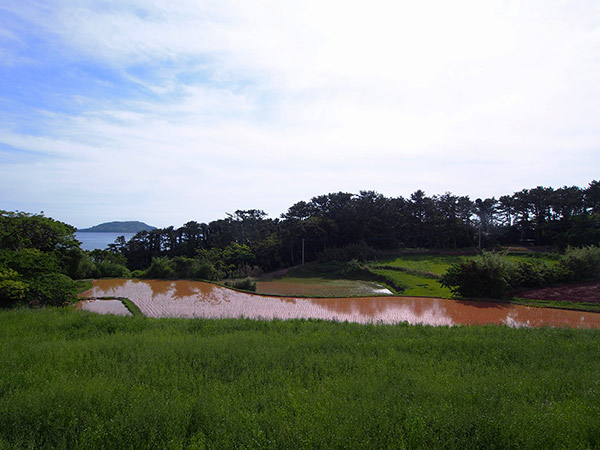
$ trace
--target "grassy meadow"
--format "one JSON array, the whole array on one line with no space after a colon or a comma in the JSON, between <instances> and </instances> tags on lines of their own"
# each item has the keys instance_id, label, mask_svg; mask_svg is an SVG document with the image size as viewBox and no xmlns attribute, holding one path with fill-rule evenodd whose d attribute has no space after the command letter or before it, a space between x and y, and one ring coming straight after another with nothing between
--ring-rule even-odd
<instances>
[{"instance_id":1,"label":"grassy meadow","mask_svg":"<svg viewBox=\"0 0 600 450\"><path fill-rule=\"evenodd\" d=\"M11 449L298 448L600 448L600 330L549 329L515 329L497 326L473 327L384 326L304 320L279 321L180 319L104 316L71 309L0 310L0 449Z\"/></svg>"}]
</instances>

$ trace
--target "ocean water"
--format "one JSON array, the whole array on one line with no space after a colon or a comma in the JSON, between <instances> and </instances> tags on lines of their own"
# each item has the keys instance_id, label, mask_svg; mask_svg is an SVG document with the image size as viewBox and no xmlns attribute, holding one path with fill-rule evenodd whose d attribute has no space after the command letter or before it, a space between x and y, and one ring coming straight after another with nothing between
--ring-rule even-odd
<instances>
[{"instance_id":1,"label":"ocean water","mask_svg":"<svg viewBox=\"0 0 600 450\"><path fill-rule=\"evenodd\" d=\"M81 247L83 250L106 249L107 245L113 243L120 236L124 236L126 241L127 241L136 234L134 233L125 233L103 232L76 232L75 235L77 239L82 243Z\"/></svg>"}]
</instances>

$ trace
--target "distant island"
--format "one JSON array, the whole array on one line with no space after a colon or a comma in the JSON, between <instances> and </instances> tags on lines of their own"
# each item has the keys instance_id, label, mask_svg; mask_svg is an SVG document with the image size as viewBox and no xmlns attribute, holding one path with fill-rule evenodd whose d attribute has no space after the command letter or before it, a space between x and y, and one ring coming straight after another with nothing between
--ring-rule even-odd
<instances>
[{"instance_id":1,"label":"distant island","mask_svg":"<svg viewBox=\"0 0 600 450\"><path fill-rule=\"evenodd\" d=\"M143 222L137 221L112 221L114 222L109 222L90 227L91 228L78 229L78 232L101 232L124 233L136 233L142 231L150 231L156 229L156 227L150 226Z\"/></svg>"}]
</instances>

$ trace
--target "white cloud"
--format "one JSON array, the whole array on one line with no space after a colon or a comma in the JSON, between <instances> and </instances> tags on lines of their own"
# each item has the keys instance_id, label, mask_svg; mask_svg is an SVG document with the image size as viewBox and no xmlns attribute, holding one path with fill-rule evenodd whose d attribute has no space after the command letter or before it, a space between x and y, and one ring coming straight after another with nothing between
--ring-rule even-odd
<instances>
[{"instance_id":1,"label":"white cloud","mask_svg":"<svg viewBox=\"0 0 600 450\"><path fill-rule=\"evenodd\" d=\"M7 121L2 132L2 143L48 155L43 164L0 166L1 190L22 201L49 193L48 202L67 202L68 192L80 203L100 201L107 215L143 211L155 225L183 222L188 219L211 220L236 209L262 208L277 216L293 203L320 193L342 190L376 189L387 195L407 195L422 187L430 194L452 191L473 196L499 195L535 185L585 184L593 178L600 161L600 131L596 122L600 112L600 11L597 5L584 2L423 1L419 2L306 0L302 1L158 1L126 0L116 3L74 0L55 1L45 8L36 3L10 3L4 7L43 30L65 59L105 65L143 89L148 95L125 91L125 97L98 98L83 90L76 98L82 113L48 112L38 117L42 138L22 133ZM68 212L79 224L94 214L84 206L82 213Z\"/></svg>"}]
</instances>

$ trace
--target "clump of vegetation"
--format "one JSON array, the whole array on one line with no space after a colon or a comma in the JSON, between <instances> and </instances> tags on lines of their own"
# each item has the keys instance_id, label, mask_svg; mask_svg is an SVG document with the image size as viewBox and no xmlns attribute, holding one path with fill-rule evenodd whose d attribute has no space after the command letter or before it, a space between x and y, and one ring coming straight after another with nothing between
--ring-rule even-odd
<instances>
[{"instance_id":1,"label":"clump of vegetation","mask_svg":"<svg viewBox=\"0 0 600 450\"><path fill-rule=\"evenodd\" d=\"M251 279L252 278L246 277L248 278L228 280L224 281L225 285L233 288L243 290L255 292L257 286L256 282Z\"/></svg>"},{"instance_id":2,"label":"clump of vegetation","mask_svg":"<svg viewBox=\"0 0 600 450\"><path fill-rule=\"evenodd\" d=\"M514 269L514 273L511 273L511 286L516 288L518 287L535 288L544 286L551 281L554 276L555 271L544 264L536 263L529 261L519 261Z\"/></svg>"},{"instance_id":3,"label":"clump of vegetation","mask_svg":"<svg viewBox=\"0 0 600 450\"><path fill-rule=\"evenodd\" d=\"M485 253L474 258L453 264L442 277L440 281L442 285L450 289L454 295L465 297L478 297L501 298L510 292L525 288L533 288L552 285L560 283L583 281L600 277L600 247L589 246L582 248L569 248L563 256L556 263L550 266L541 261L513 261L503 254Z\"/></svg>"},{"instance_id":4,"label":"clump of vegetation","mask_svg":"<svg viewBox=\"0 0 600 450\"><path fill-rule=\"evenodd\" d=\"M154 257L151 264L149 268L144 271L144 278L171 279L175 278L175 265L169 258L165 257Z\"/></svg>"},{"instance_id":5,"label":"clump of vegetation","mask_svg":"<svg viewBox=\"0 0 600 450\"><path fill-rule=\"evenodd\" d=\"M558 264L561 270L562 276L569 279L565 281L578 281L600 277L600 247L590 246L580 248L569 248L560 260Z\"/></svg>"},{"instance_id":6,"label":"clump of vegetation","mask_svg":"<svg viewBox=\"0 0 600 450\"><path fill-rule=\"evenodd\" d=\"M145 270L134 270L130 275L136 278L171 279L206 280L213 280L218 272L212 264L199 258L191 258L180 256L175 258L161 257L154 257L149 268Z\"/></svg>"},{"instance_id":7,"label":"clump of vegetation","mask_svg":"<svg viewBox=\"0 0 600 450\"><path fill-rule=\"evenodd\" d=\"M441 285L450 289L452 293L464 297L479 297L498 298L504 296L511 285L511 279L515 271L514 266L505 258L500 255L491 253L485 253L472 259L453 264L443 276L440 281Z\"/></svg>"},{"instance_id":8,"label":"clump of vegetation","mask_svg":"<svg viewBox=\"0 0 600 450\"><path fill-rule=\"evenodd\" d=\"M75 228L67 224L36 214L0 211L0 306L9 307L21 304L38 305L62 305L76 300L77 285L71 277L78 275L77 270L83 254L79 247L79 242L74 238Z\"/></svg>"},{"instance_id":9,"label":"clump of vegetation","mask_svg":"<svg viewBox=\"0 0 600 450\"><path fill-rule=\"evenodd\" d=\"M28 286L25 282L21 281L21 278L17 272L9 268L0 268L0 306L8 306L19 303L25 300L28 292Z\"/></svg>"}]
</instances>

